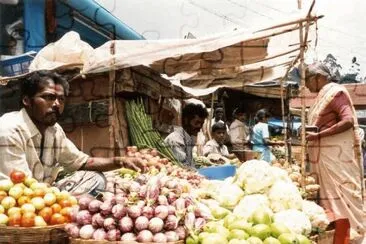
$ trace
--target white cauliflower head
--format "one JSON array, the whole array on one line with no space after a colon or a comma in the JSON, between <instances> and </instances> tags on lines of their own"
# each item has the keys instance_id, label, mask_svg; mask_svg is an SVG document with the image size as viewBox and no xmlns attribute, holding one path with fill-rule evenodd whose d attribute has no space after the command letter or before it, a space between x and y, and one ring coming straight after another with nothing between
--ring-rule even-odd
<instances>
[{"instance_id":1,"label":"white cauliflower head","mask_svg":"<svg viewBox=\"0 0 366 244\"><path fill-rule=\"evenodd\" d=\"M288 209L274 214L274 220L275 224L276 222L284 224L291 232L298 234L309 235L311 232L312 226L310 221L307 215L304 213L298 210L294 209Z\"/></svg>"},{"instance_id":2,"label":"white cauliflower head","mask_svg":"<svg viewBox=\"0 0 366 244\"><path fill-rule=\"evenodd\" d=\"M255 194L253 195L248 195L243 198L235 208L233 212L236 215L241 217L246 220L258 209L262 209L266 211L271 215L272 217L273 213L269 207L269 203L268 198L264 195L259 194Z\"/></svg>"},{"instance_id":3,"label":"white cauliflower head","mask_svg":"<svg viewBox=\"0 0 366 244\"><path fill-rule=\"evenodd\" d=\"M298 189L292 182L278 181L274 183L274 184L270 189L268 195L268 197L270 201L270 206L274 212L279 212L288 209L296 209L301 210L302 208L302 198L300 193Z\"/></svg>"},{"instance_id":4,"label":"white cauliflower head","mask_svg":"<svg viewBox=\"0 0 366 244\"><path fill-rule=\"evenodd\" d=\"M323 208L315 203L316 202L306 200L302 200L302 210L309 218L311 222L312 226L318 228L324 231L329 224L329 221L325 212Z\"/></svg>"}]
</instances>

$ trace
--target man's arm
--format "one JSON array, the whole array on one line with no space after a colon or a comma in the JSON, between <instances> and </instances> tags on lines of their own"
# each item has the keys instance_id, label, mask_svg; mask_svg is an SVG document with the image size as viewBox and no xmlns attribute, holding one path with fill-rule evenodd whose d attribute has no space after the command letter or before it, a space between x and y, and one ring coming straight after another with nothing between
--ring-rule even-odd
<instances>
[{"instance_id":1,"label":"man's arm","mask_svg":"<svg viewBox=\"0 0 366 244\"><path fill-rule=\"evenodd\" d=\"M136 158L124 157L114 157L108 158L94 157L90 157L82 167L81 170L99 171L103 172L112 170L124 167L124 168L128 168L132 169L136 171L144 171L146 166L142 161Z\"/></svg>"}]
</instances>

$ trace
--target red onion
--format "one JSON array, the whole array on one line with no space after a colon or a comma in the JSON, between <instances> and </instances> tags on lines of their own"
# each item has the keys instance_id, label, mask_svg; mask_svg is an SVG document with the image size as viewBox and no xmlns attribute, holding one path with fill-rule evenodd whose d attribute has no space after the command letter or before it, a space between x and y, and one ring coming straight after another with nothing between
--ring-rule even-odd
<instances>
[{"instance_id":1,"label":"red onion","mask_svg":"<svg viewBox=\"0 0 366 244\"><path fill-rule=\"evenodd\" d=\"M70 236L73 238L78 238L79 236L79 226L78 228L77 224L73 223L69 223L65 226L65 230L68 234Z\"/></svg>"},{"instance_id":2,"label":"red onion","mask_svg":"<svg viewBox=\"0 0 366 244\"><path fill-rule=\"evenodd\" d=\"M146 184L147 180L148 182L148 177L144 174L140 174L142 175L137 176L135 180L136 181L140 184Z\"/></svg>"},{"instance_id":3,"label":"red onion","mask_svg":"<svg viewBox=\"0 0 366 244\"><path fill-rule=\"evenodd\" d=\"M166 243L167 241L167 236L166 238L165 234L162 233L158 233L154 235L153 238L153 242L158 243Z\"/></svg>"},{"instance_id":4,"label":"red onion","mask_svg":"<svg viewBox=\"0 0 366 244\"><path fill-rule=\"evenodd\" d=\"M103 227L107 230L109 230L116 229L116 225L115 220L111 217L109 217L105 219L103 225Z\"/></svg>"},{"instance_id":5,"label":"red onion","mask_svg":"<svg viewBox=\"0 0 366 244\"><path fill-rule=\"evenodd\" d=\"M106 201L104 202L100 205L100 213L105 216L109 215L110 213L111 215L113 204L111 201Z\"/></svg>"},{"instance_id":6,"label":"red onion","mask_svg":"<svg viewBox=\"0 0 366 244\"><path fill-rule=\"evenodd\" d=\"M147 184L147 187L146 200L148 204L149 205L150 205L154 204L157 200L160 193L160 185L159 178L156 176L152 176L154 177L151 177Z\"/></svg>"},{"instance_id":7,"label":"red onion","mask_svg":"<svg viewBox=\"0 0 366 244\"><path fill-rule=\"evenodd\" d=\"M126 216L119 220L118 226L119 224L119 229L124 233L131 232L133 228L133 222L131 218L127 216Z\"/></svg>"},{"instance_id":8,"label":"red onion","mask_svg":"<svg viewBox=\"0 0 366 244\"><path fill-rule=\"evenodd\" d=\"M166 218L164 228L167 230L175 230L178 226L178 222L179 222L178 218L174 215L168 215L167 220Z\"/></svg>"},{"instance_id":9,"label":"red onion","mask_svg":"<svg viewBox=\"0 0 366 244\"><path fill-rule=\"evenodd\" d=\"M175 207L171 205L168 205L168 215L175 215L175 211L176 211Z\"/></svg>"},{"instance_id":10,"label":"red onion","mask_svg":"<svg viewBox=\"0 0 366 244\"><path fill-rule=\"evenodd\" d=\"M185 240L187 236L187 234L186 229L182 226L178 226L176 230L175 231L177 234L179 238L179 240Z\"/></svg>"},{"instance_id":11,"label":"red onion","mask_svg":"<svg viewBox=\"0 0 366 244\"><path fill-rule=\"evenodd\" d=\"M97 227L103 227L104 223L104 219L105 220L103 216L99 213L97 213L93 215L92 218L92 223L93 227L99 228Z\"/></svg>"},{"instance_id":12,"label":"red onion","mask_svg":"<svg viewBox=\"0 0 366 244\"><path fill-rule=\"evenodd\" d=\"M79 232L80 238L85 239L91 239L95 230L92 225L85 225L81 227Z\"/></svg>"},{"instance_id":13,"label":"red onion","mask_svg":"<svg viewBox=\"0 0 366 244\"><path fill-rule=\"evenodd\" d=\"M121 236L121 241L127 241L125 242L130 241L136 241L137 238L135 234L130 232L128 233L126 233Z\"/></svg>"},{"instance_id":14,"label":"red onion","mask_svg":"<svg viewBox=\"0 0 366 244\"><path fill-rule=\"evenodd\" d=\"M201 218L196 218L195 222L194 223L194 229L197 231L201 232L203 228L206 223L206 220L205 219L200 217Z\"/></svg>"},{"instance_id":15,"label":"red onion","mask_svg":"<svg viewBox=\"0 0 366 244\"><path fill-rule=\"evenodd\" d=\"M140 187L141 187L139 183L135 181L132 181L129 187L129 192L134 192L138 193L140 191Z\"/></svg>"},{"instance_id":16,"label":"red onion","mask_svg":"<svg viewBox=\"0 0 366 244\"><path fill-rule=\"evenodd\" d=\"M142 209L145 205L145 202L142 200L139 201L135 204Z\"/></svg>"},{"instance_id":17,"label":"red onion","mask_svg":"<svg viewBox=\"0 0 366 244\"><path fill-rule=\"evenodd\" d=\"M116 202L115 201L115 197L114 193L108 192L104 192L103 195L102 199L104 203L105 202L108 201L112 203L113 206Z\"/></svg>"},{"instance_id":18,"label":"red onion","mask_svg":"<svg viewBox=\"0 0 366 244\"><path fill-rule=\"evenodd\" d=\"M187 208L192 205L194 204L192 199L190 198L192 197L186 197L185 200L185 207Z\"/></svg>"},{"instance_id":19,"label":"red onion","mask_svg":"<svg viewBox=\"0 0 366 244\"><path fill-rule=\"evenodd\" d=\"M184 224L188 231L190 231L194 230L194 227L196 219L194 213L192 212L188 212L185 217Z\"/></svg>"},{"instance_id":20,"label":"red onion","mask_svg":"<svg viewBox=\"0 0 366 244\"><path fill-rule=\"evenodd\" d=\"M168 198L167 196L169 204L171 204L177 200L177 195L173 192L169 192L168 194Z\"/></svg>"},{"instance_id":21,"label":"red onion","mask_svg":"<svg viewBox=\"0 0 366 244\"><path fill-rule=\"evenodd\" d=\"M88 209L89 205L89 203L94 199L91 196L87 195L80 197L78 201L78 204L81 210L84 210Z\"/></svg>"},{"instance_id":22,"label":"red onion","mask_svg":"<svg viewBox=\"0 0 366 244\"><path fill-rule=\"evenodd\" d=\"M167 231L165 234L167 238L167 241L170 242L174 242L179 240L179 237L175 231Z\"/></svg>"},{"instance_id":23,"label":"red onion","mask_svg":"<svg viewBox=\"0 0 366 244\"><path fill-rule=\"evenodd\" d=\"M168 207L163 205L160 205L156 207L154 211L154 214L155 216L160 218L164 220L168 215Z\"/></svg>"},{"instance_id":24,"label":"red onion","mask_svg":"<svg viewBox=\"0 0 366 244\"><path fill-rule=\"evenodd\" d=\"M144 243L152 242L153 238L153 234L148 230L143 230L140 232L139 233L137 237L137 241Z\"/></svg>"},{"instance_id":25,"label":"red onion","mask_svg":"<svg viewBox=\"0 0 366 244\"><path fill-rule=\"evenodd\" d=\"M78 213L80 210L80 209L79 205L74 205L73 207L72 205L71 218L72 222L76 222L76 217Z\"/></svg>"},{"instance_id":26,"label":"red onion","mask_svg":"<svg viewBox=\"0 0 366 244\"><path fill-rule=\"evenodd\" d=\"M167 197L163 195L159 195L158 200L158 204L161 205L168 205L168 201Z\"/></svg>"},{"instance_id":27,"label":"red onion","mask_svg":"<svg viewBox=\"0 0 366 244\"><path fill-rule=\"evenodd\" d=\"M167 181L165 185L167 188L171 189L171 190L176 188L178 184L177 181L172 179L172 180Z\"/></svg>"},{"instance_id":28,"label":"red onion","mask_svg":"<svg viewBox=\"0 0 366 244\"><path fill-rule=\"evenodd\" d=\"M142 211L142 215L148 218L149 219L151 219L154 215L154 210L153 208L149 206L144 206L146 207L143 207Z\"/></svg>"},{"instance_id":29,"label":"red onion","mask_svg":"<svg viewBox=\"0 0 366 244\"><path fill-rule=\"evenodd\" d=\"M155 157L159 155L159 153L155 148L150 151L150 156L151 154L154 158Z\"/></svg>"},{"instance_id":30,"label":"red onion","mask_svg":"<svg viewBox=\"0 0 366 244\"><path fill-rule=\"evenodd\" d=\"M149 225L148 226L149 230L153 233L157 233L161 231L162 231L164 224L163 220L157 217L152 218L149 222Z\"/></svg>"},{"instance_id":31,"label":"red onion","mask_svg":"<svg viewBox=\"0 0 366 244\"><path fill-rule=\"evenodd\" d=\"M81 211L77 213L76 220L76 222L80 225L86 225L91 224L92 220L92 217L88 210L81 210Z\"/></svg>"},{"instance_id":32,"label":"red onion","mask_svg":"<svg viewBox=\"0 0 366 244\"><path fill-rule=\"evenodd\" d=\"M118 220L125 216L127 212L127 209L121 204L117 204L112 207L112 211L111 211L114 218L116 218Z\"/></svg>"},{"instance_id":33,"label":"red onion","mask_svg":"<svg viewBox=\"0 0 366 244\"><path fill-rule=\"evenodd\" d=\"M143 230L147 229L149 225L149 220L145 216L142 216L138 217L135 221L135 226L136 230L140 231Z\"/></svg>"},{"instance_id":34,"label":"red onion","mask_svg":"<svg viewBox=\"0 0 366 244\"><path fill-rule=\"evenodd\" d=\"M112 241L116 241L120 240L121 234L120 230L116 229L111 229L113 230L109 230L107 233L107 240Z\"/></svg>"},{"instance_id":35,"label":"red onion","mask_svg":"<svg viewBox=\"0 0 366 244\"><path fill-rule=\"evenodd\" d=\"M96 230L95 231L93 234L93 239L96 240L106 240L107 236L107 234L103 228L100 228Z\"/></svg>"},{"instance_id":36,"label":"red onion","mask_svg":"<svg viewBox=\"0 0 366 244\"><path fill-rule=\"evenodd\" d=\"M141 212L142 212L140 207L135 205L128 207L127 212L129 216L129 217L133 218L137 218L137 217L141 216Z\"/></svg>"},{"instance_id":37,"label":"red onion","mask_svg":"<svg viewBox=\"0 0 366 244\"><path fill-rule=\"evenodd\" d=\"M138 195L140 198L146 198L147 188L147 186L146 185L142 185L140 188Z\"/></svg>"},{"instance_id":38,"label":"red onion","mask_svg":"<svg viewBox=\"0 0 366 244\"><path fill-rule=\"evenodd\" d=\"M127 202L128 201L124 192L122 192L115 195L116 204L120 204L125 205Z\"/></svg>"},{"instance_id":39,"label":"red onion","mask_svg":"<svg viewBox=\"0 0 366 244\"><path fill-rule=\"evenodd\" d=\"M99 210L99 208L102 203L101 201L95 199L93 200L89 203L89 205L88 210L92 213L98 212Z\"/></svg>"}]
</instances>

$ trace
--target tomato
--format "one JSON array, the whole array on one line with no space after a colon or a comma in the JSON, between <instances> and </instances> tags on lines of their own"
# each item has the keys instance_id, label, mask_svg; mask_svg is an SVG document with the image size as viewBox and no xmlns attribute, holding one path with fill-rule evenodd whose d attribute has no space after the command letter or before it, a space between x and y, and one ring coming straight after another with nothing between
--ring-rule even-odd
<instances>
[{"instance_id":1,"label":"tomato","mask_svg":"<svg viewBox=\"0 0 366 244\"><path fill-rule=\"evenodd\" d=\"M63 207L59 206L61 205L56 203L52 205L51 208L54 214L55 213L60 213L60 212L62 208Z\"/></svg>"},{"instance_id":2,"label":"tomato","mask_svg":"<svg viewBox=\"0 0 366 244\"><path fill-rule=\"evenodd\" d=\"M24 213L21 219L21 226L24 227L33 227L35 224L35 216L36 216L35 214L31 212L26 212L28 213Z\"/></svg>"},{"instance_id":3,"label":"tomato","mask_svg":"<svg viewBox=\"0 0 366 244\"><path fill-rule=\"evenodd\" d=\"M8 226L20 226L21 224L22 215L19 213L16 213L12 214L10 217L9 215Z\"/></svg>"},{"instance_id":4,"label":"tomato","mask_svg":"<svg viewBox=\"0 0 366 244\"><path fill-rule=\"evenodd\" d=\"M71 207L72 205L70 201L66 199L63 199L58 202L62 208Z\"/></svg>"},{"instance_id":5,"label":"tomato","mask_svg":"<svg viewBox=\"0 0 366 244\"><path fill-rule=\"evenodd\" d=\"M34 192L34 196L38 197L42 197L42 198L44 197L46 193L45 189L39 188L37 188L33 190Z\"/></svg>"},{"instance_id":6,"label":"tomato","mask_svg":"<svg viewBox=\"0 0 366 244\"><path fill-rule=\"evenodd\" d=\"M51 217L50 224L52 225L63 224L67 222L65 221L67 221L65 217L59 213L54 213Z\"/></svg>"},{"instance_id":7,"label":"tomato","mask_svg":"<svg viewBox=\"0 0 366 244\"><path fill-rule=\"evenodd\" d=\"M30 203L31 201L30 197L26 196L22 196L18 198L17 202L19 206L21 206L26 203Z\"/></svg>"},{"instance_id":8,"label":"tomato","mask_svg":"<svg viewBox=\"0 0 366 244\"><path fill-rule=\"evenodd\" d=\"M42 217L45 221L45 222L49 223L51 219L51 217L53 213L52 209L50 208L52 207L46 207L44 208L38 212L38 215Z\"/></svg>"},{"instance_id":9,"label":"tomato","mask_svg":"<svg viewBox=\"0 0 366 244\"><path fill-rule=\"evenodd\" d=\"M0 201L1 203L2 199L6 197L7 195L8 194L4 191L0 191Z\"/></svg>"},{"instance_id":10,"label":"tomato","mask_svg":"<svg viewBox=\"0 0 366 244\"><path fill-rule=\"evenodd\" d=\"M71 215L72 217L72 207L67 207L63 208L60 212L60 214L61 214L66 218L67 222L71 222L72 218Z\"/></svg>"},{"instance_id":11,"label":"tomato","mask_svg":"<svg viewBox=\"0 0 366 244\"><path fill-rule=\"evenodd\" d=\"M24 172L16 170L13 170L10 175L10 178L13 183L22 183L24 181L25 177L25 176Z\"/></svg>"}]
</instances>

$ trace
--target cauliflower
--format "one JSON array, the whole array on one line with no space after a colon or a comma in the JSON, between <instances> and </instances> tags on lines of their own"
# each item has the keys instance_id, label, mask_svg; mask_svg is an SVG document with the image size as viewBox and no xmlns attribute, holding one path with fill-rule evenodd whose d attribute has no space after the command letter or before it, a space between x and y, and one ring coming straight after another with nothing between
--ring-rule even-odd
<instances>
[{"instance_id":1,"label":"cauliflower","mask_svg":"<svg viewBox=\"0 0 366 244\"><path fill-rule=\"evenodd\" d=\"M259 160L251 160L246 162L237 170L236 179L236 184L240 185L244 189L247 194L263 193L273 184L276 178L273 173L272 168L267 162Z\"/></svg>"},{"instance_id":2,"label":"cauliflower","mask_svg":"<svg viewBox=\"0 0 366 244\"><path fill-rule=\"evenodd\" d=\"M294 209L288 209L290 210L285 210L274 214L274 220L275 224L276 222L284 224L287 228L294 233L298 234L309 235L311 232L312 228L311 223L307 215L304 213L298 210Z\"/></svg>"},{"instance_id":3,"label":"cauliflower","mask_svg":"<svg viewBox=\"0 0 366 244\"><path fill-rule=\"evenodd\" d=\"M223 183L219 189L218 187L216 192L213 196L213 198L219 202L220 206L230 209L232 209L237 205L244 195L244 193L238 185L225 182Z\"/></svg>"},{"instance_id":4,"label":"cauliflower","mask_svg":"<svg viewBox=\"0 0 366 244\"><path fill-rule=\"evenodd\" d=\"M272 211L269 207L269 203L268 198L264 195L259 194L255 194L253 195L248 195L243 198L235 208L233 212L236 215L241 217L246 220L258 209L260 208L266 210L272 217L273 213Z\"/></svg>"},{"instance_id":5,"label":"cauliflower","mask_svg":"<svg viewBox=\"0 0 366 244\"><path fill-rule=\"evenodd\" d=\"M276 167L272 166L271 169L273 175L275 179L275 181L279 181L280 180L288 182L291 182L291 180L286 170Z\"/></svg>"},{"instance_id":6,"label":"cauliflower","mask_svg":"<svg viewBox=\"0 0 366 244\"><path fill-rule=\"evenodd\" d=\"M277 181L271 188L268 194L268 197L270 201L270 206L274 212L279 212L288 209L296 209L301 210L302 208L302 198L300 193L296 186L291 182L279 181Z\"/></svg>"},{"instance_id":7,"label":"cauliflower","mask_svg":"<svg viewBox=\"0 0 366 244\"><path fill-rule=\"evenodd\" d=\"M309 218L311 222L312 226L318 228L324 231L329 224L329 220L327 218L327 216L323 208L314 202L306 200L303 200L302 203L302 210Z\"/></svg>"}]
</instances>

